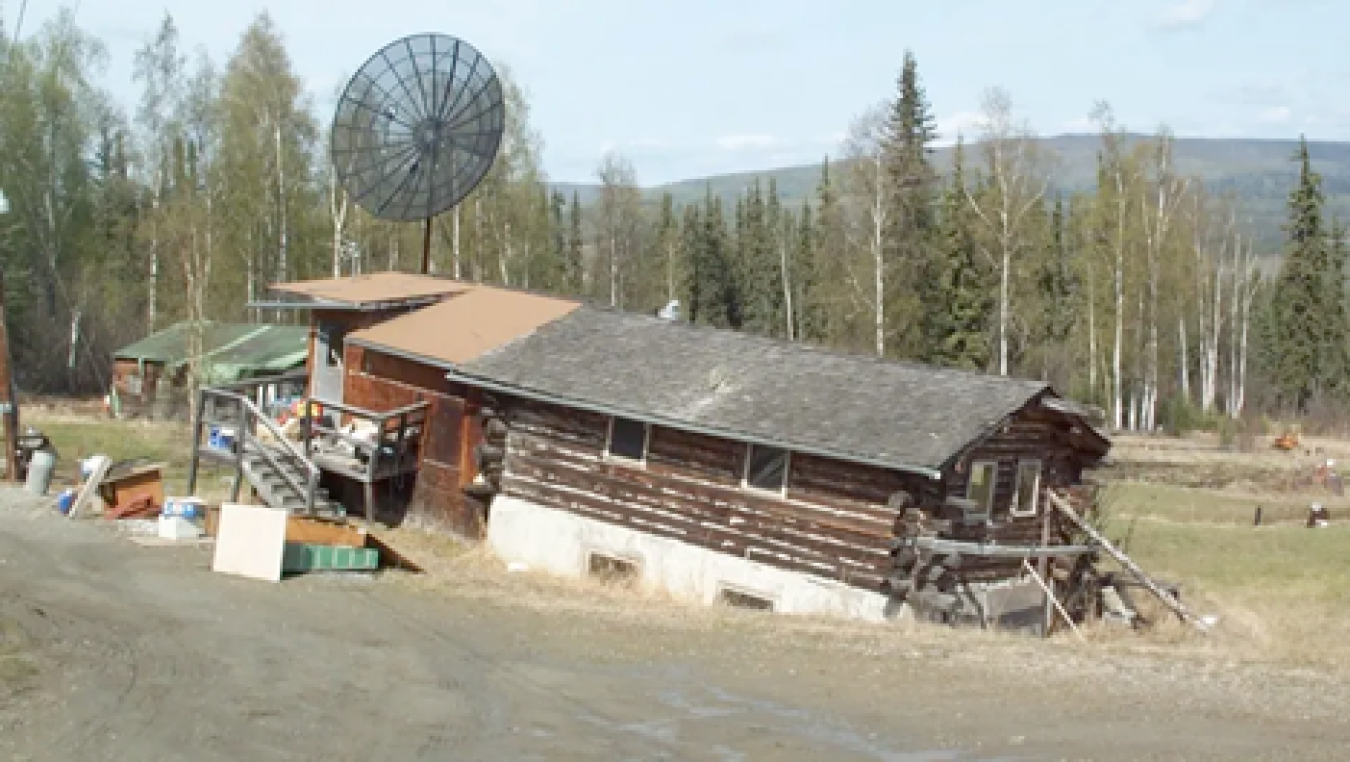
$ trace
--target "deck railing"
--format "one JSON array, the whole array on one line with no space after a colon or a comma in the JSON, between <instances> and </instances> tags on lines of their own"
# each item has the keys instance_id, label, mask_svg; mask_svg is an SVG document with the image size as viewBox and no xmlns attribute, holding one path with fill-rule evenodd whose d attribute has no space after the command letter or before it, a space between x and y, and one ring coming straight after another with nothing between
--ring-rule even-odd
<instances>
[{"instance_id":1,"label":"deck railing","mask_svg":"<svg viewBox=\"0 0 1350 762\"><path fill-rule=\"evenodd\" d=\"M199 395L199 413L193 425L193 455L190 467L188 485L189 494L195 492L203 435L209 427L234 429L238 437L231 450L237 470L232 494L236 500L243 478L245 457L250 453L256 453L270 466L272 471L302 500L306 514L313 511L321 470L295 443L287 439L273 419L261 410L245 391L237 391L227 387L203 388ZM259 427L271 434L265 439L259 436Z\"/></svg>"}]
</instances>

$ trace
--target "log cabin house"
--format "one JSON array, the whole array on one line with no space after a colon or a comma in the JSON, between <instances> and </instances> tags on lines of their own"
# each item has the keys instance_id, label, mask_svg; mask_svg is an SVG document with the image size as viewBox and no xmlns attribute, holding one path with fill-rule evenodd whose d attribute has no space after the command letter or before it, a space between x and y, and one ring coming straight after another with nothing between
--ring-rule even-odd
<instances>
[{"instance_id":1,"label":"log cabin house","mask_svg":"<svg viewBox=\"0 0 1350 762\"><path fill-rule=\"evenodd\" d=\"M411 493L376 506L367 492L366 513L445 529L489 544L501 558L564 575L623 572L682 596L792 612L832 613L871 619L890 617L907 597L952 613L961 608L952 580L958 580L978 610L995 606L989 593L1020 578L1025 559L1072 555L1067 533L1052 525L1043 490L1070 488L1109 451L1109 442L1089 422L1088 413L1041 382L850 355L773 339L590 306L577 301L429 277L389 274L276 287L291 294L330 295L314 311L315 349L311 357L311 395L370 413L425 405ZM338 362L342 385L319 381ZM342 325L323 342L322 324ZM346 308L331 307L340 292ZM925 522L938 531L912 531Z\"/></svg>"}]
</instances>

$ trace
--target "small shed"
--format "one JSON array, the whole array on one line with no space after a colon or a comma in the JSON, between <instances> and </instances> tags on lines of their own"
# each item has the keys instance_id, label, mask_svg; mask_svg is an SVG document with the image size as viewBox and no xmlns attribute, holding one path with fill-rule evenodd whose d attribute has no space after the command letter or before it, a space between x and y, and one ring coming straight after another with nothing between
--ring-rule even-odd
<instances>
[{"instance_id":1,"label":"small shed","mask_svg":"<svg viewBox=\"0 0 1350 762\"><path fill-rule=\"evenodd\" d=\"M189 407L187 378L193 323L185 321L173 325L116 351L113 357L113 379L110 393L114 414L120 417L178 418L185 416ZM278 374L304 367L308 352L308 328L304 326L210 322L202 326L202 384L226 384L253 377Z\"/></svg>"}]
</instances>

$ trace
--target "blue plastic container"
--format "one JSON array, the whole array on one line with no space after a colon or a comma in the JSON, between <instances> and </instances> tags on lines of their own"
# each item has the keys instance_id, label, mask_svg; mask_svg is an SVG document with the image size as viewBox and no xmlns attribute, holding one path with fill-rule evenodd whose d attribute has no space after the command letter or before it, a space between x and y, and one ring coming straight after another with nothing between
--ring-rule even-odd
<instances>
[{"instance_id":1,"label":"blue plastic container","mask_svg":"<svg viewBox=\"0 0 1350 762\"><path fill-rule=\"evenodd\" d=\"M77 493L72 489L67 489L58 494L57 501L57 509L63 515L68 515L74 503Z\"/></svg>"}]
</instances>

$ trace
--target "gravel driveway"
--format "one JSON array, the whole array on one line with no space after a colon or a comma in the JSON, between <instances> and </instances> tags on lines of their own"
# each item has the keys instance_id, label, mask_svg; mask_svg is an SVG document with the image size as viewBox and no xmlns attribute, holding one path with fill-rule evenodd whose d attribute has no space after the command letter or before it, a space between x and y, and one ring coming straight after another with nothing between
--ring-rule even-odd
<instances>
[{"instance_id":1,"label":"gravel driveway","mask_svg":"<svg viewBox=\"0 0 1350 762\"><path fill-rule=\"evenodd\" d=\"M1248 671L1124 656L1097 659L1034 642L981 643L935 631L910 645L899 632L878 632L875 654L840 648L831 636L787 638L765 623L684 629L623 617L514 605L509 595L470 594L453 580L432 590L381 578L298 578L274 585L211 574L207 549L137 546L95 522L65 520L18 492L0 490L0 667L0 740L0 758L22 760L632 760L1338 759L1350 745L1350 728L1339 717L1345 682L1322 675Z\"/></svg>"}]
</instances>

